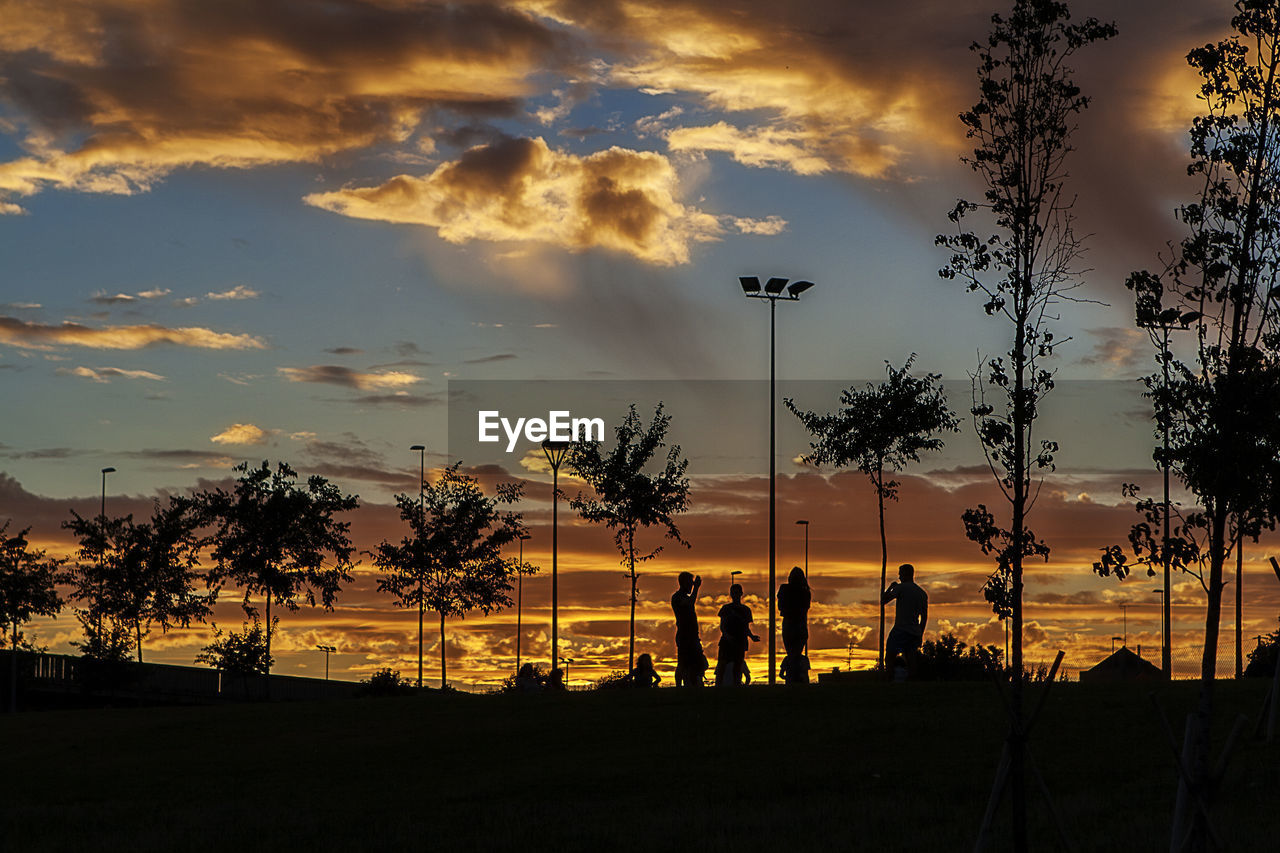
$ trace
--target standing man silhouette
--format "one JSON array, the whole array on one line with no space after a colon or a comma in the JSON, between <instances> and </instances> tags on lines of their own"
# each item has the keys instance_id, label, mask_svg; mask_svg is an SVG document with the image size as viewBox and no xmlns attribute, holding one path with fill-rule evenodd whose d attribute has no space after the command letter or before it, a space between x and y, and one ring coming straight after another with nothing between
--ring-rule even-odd
<instances>
[{"instance_id":1,"label":"standing man silhouette","mask_svg":"<svg viewBox=\"0 0 1280 853\"><path fill-rule=\"evenodd\" d=\"M716 671L716 686L737 686L742 684L744 679L750 679L746 669L745 656L750 641L759 642L760 638L750 630L753 618L750 608L742 603L743 587L735 583L730 586L731 602L723 606L719 612L721 634Z\"/></svg>"},{"instance_id":2,"label":"standing man silhouette","mask_svg":"<svg viewBox=\"0 0 1280 853\"><path fill-rule=\"evenodd\" d=\"M707 665L701 642L696 612L696 601L701 582L701 577L684 570L678 576L679 589L671 596L671 604L676 620L675 642L677 655L675 686L701 687Z\"/></svg>"},{"instance_id":3,"label":"standing man silhouette","mask_svg":"<svg viewBox=\"0 0 1280 853\"><path fill-rule=\"evenodd\" d=\"M893 668L896 680L901 669L901 677L905 680L907 659L921 647L927 618L928 601L926 592L914 582L914 565L902 564L899 569L899 581L892 582L882 595L882 603L897 600L894 625L886 641L886 668Z\"/></svg>"}]
</instances>

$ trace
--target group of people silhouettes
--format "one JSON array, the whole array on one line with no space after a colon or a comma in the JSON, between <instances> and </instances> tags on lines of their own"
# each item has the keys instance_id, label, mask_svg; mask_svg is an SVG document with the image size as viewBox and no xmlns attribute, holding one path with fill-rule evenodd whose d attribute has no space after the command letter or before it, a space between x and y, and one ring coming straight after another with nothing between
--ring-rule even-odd
<instances>
[{"instance_id":1,"label":"group of people silhouettes","mask_svg":"<svg viewBox=\"0 0 1280 853\"><path fill-rule=\"evenodd\" d=\"M905 679L910 661L921 647L927 618L927 594L914 580L914 566L904 563L899 569L899 579L882 592L882 603L896 601L895 621L886 643L886 667L898 681ZM777 592L777 608L782 617L782 636L785 653L779 673L786 684L808 684L810 663L808 656L808 615L812 602L812 594L804 570L795 566ZM703 687L710 664L703 650L696 609L702 578L686 571L677 576L679 587L670 599L676 623L675 643L677 660L675 683L677 687ZM729 589L730 600L718 612L721 633L713 679L716 686L735 686L749 683L751 677L745 658L750 644L761 640L751 629L753 618L751 609L742 602L743 587L734 582ZM642 654L630 679L637 686L655 686L660 679L654 671L651 656Z\"/></svg>"}]
</instances>

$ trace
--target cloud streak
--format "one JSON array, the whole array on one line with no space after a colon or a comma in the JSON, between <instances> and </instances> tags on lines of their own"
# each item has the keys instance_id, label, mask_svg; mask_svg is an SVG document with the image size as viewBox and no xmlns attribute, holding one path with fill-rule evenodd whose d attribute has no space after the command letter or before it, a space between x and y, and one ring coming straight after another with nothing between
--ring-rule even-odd
<instances>
[{"instance_id":1,"label":"cloud streak","mask_svg":"<svg viewBox=\"0 0 1280 853\"><path fill-rule=\"evenodd\" d=\"M218 332L202 327L185 327L171 328L155 324L108 326L96 328L69 321L56 326L26 321L8 316L0 316L0 343L24 349L46 350L61 346L78 346L97 349L136 350L165 344L193 348L219 350L242 350L265 349L266 345L262 339L251 335Z\"/></svg>"}]
</instances>

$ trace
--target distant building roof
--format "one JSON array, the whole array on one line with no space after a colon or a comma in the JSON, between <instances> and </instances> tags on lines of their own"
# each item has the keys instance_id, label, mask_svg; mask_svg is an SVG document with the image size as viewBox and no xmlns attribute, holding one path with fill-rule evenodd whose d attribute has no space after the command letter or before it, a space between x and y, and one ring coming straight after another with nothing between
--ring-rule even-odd
<instances>
[{"instance_id":1,"label":"distant building roof","mask_svg":"<svg viewBox=\"0 0 1280 853\"><path fill-rule=\"evenodd\" d=\"M1124 645L1090 669L1080 673L1079 680L1083 682L1103 683L1128 681L1163 680L1164 675L1161 669L1133 652Z\"/></svg>"}]
</instances>

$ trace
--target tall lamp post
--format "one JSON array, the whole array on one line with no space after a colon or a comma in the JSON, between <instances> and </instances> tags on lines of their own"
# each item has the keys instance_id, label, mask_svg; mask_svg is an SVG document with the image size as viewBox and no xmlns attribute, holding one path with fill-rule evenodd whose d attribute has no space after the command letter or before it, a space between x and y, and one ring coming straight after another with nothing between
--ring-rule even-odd
<instances>
[{"instance_id":1,"label":"tall lamp post","mask_svg":"<svg viewBox=\"0 0 1280 853\"><path fill-rule=\"evenodd\" d=\"M103 537L102 549L99 556L100 598L105 592L105 553L107 545L107 521L105 511L105 498L107 474L116 472L115 467L103 467L101 471L101 498L99 519ZM101 634L102 620L101 612L98 613L97 624L99 634L98 641L102 642Z\"/></svg>"},{"instance_id":2,"label":"tall lamp post","mask_svg":"<svg viewBox=\"0 0 1280 853\"><path fill-rule=\"evenodd\" d=\"M423 680L423 636L425 603L423 593L423 581L420 575L418 587L419 615L419 644L417 688L421 689ZM425 471L425 445L415 444L408 449L420 452L420 515L424 513ZM442 655L445 653L442 641Z\"/></svg>"},{"instance_id":3,"label":"tall lamp post","mask_svg":"<svg viewBox=\"0 0 1280 853\"><path fill-rule=\"evenodd\" d=\"M542 441L542 448L553 473L553 516L552 539L552 636L551 659L553 668L559 659L558 652L558 471L566 456L570 446L569 442L547 440Z\"/></svg>"},{"instance_id":4,"label":"tall lamp post","mask_svg":"<svg viewBox=\"0 0 1280 853\"><path fill-rule=\"evenodd\" d=\"M516 652L516 669L517 675L521 667L521 643L522 621L522 590L524 561L523 560L523 546L525 541L532 537L528 532L523 532L518 535L519 543L519 568L517 573L518 583Z\"/></svg>"},{"instance_id":5,"label":"tall lamp post","mask_svg":"<svg viewBox=\"0 0 1280 853\"><path fill-rule=\"evenodd\" d=\"M336 653L337 649L331 645L317 645L316 648L325 653L325 680L327 681L329 677L329 657L330 653Z\"/></svg>"},{"instance_id":6,"label":"tall lamp post","mask_svg":"<svg viewBox=\"0 0 1280 853\"><path fill-rule=\"evenodd\" d=\"M1171 645L1171 556L1169 543L1171 535L1170 463L1169 464L1171 413L1166 397L1163 407L1157 406L1157 421L1162 434L1163 457L1160 466L1163 476L1163 522L1161 559L1163 571L1162 621L1165 627L1162 640L1161 665L1165 678L1172 678ZM1139 302L1135 324L1146 329L1152 342L1158 348L1164 389L1168 389L1171 333L1176 330L1188 331L1191 323L1199 318L1198 312L1184 313L1175 308L1161 310L1159 294L1154 294L1153 301Z\"/></svg>"},{"instance_id":7,"label":"tall lamp post","mask_svg":"<svg viewBox=\"0 0 1280 853\"><path fill-rule=\"evenodd\" d=\"M766 299L770 307L770 375L769 398L770 426L769 467L769 685L776 684L776 461L775 456L776 434L776 398L775 394L776 368L775 326L776 306L778 301L798 301L800 294L814 286L811 281L795 281L788 286L788 278L770 277L762 289L759 278L754 276L740 276L739 280L746 298Z\"/></svg>"}]
</instances>

